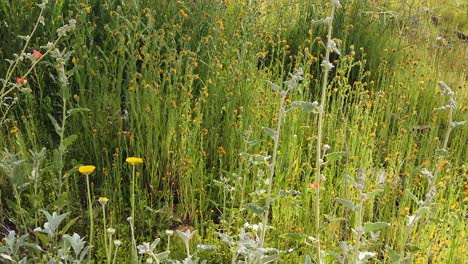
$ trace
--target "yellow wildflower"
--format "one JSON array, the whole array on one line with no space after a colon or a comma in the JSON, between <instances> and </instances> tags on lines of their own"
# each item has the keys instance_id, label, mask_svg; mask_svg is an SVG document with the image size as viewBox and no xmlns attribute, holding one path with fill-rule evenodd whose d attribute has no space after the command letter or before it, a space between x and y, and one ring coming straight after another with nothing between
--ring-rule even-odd
<instances>
[{"instance_id":1,"label":"yellow wildflower","mask_svg":"<svg viewBox=\"0 0 468 264\"><path fill-rule=\"evenodd\" d=\"M141 164L143 163L143 159L142 158L132 157L128 157L126 160L126 162L130 164L131 165Z\"/></svg>"},{"instance_id":2,"label":"yellow wildflower","mask_svg":"<svg viewBox=\"0 0 468 264\"><path fill-rule=\"evenodd\" d=\"M96 168L95 166L91 165L82 165L84 166L80 166L79 169L78 169L80 173L84 175L88 175L92 173L93 173Z\"/></svg>"},{"instance_id":3,"label":"yellow wildflower","mask_svg":"<svg viewBox=\"0 0 468 264\"><path fill-rule=\"evenodd\" d=\"M107 203L109 199L106 197L99 197L98 202L103 206Z\"/></svg>"}]
</instances>

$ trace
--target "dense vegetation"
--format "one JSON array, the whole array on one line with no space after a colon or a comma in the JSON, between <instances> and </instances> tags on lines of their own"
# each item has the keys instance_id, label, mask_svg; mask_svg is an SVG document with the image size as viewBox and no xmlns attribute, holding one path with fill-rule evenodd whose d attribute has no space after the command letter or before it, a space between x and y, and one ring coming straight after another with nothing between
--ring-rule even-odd
<instances>
[{"instance_id":1,"label":"dense vegetation","mask_svg":"<svg viewBox=\"0 0 468 264\"><path fill-rule=\"evenodd\" d=\"M367 263L465 263L467 259L466 215L468 200L467 121L468 9L466 2L449 0L432 1L350 0L315 1L301 0L150 1L0 0L0 134L0 217L1 229L0 260L15 263L86 263L90 257L94 263L127 263L147 260L190 263L205 260L209 263Z\"/></svg>"}]
</instances>

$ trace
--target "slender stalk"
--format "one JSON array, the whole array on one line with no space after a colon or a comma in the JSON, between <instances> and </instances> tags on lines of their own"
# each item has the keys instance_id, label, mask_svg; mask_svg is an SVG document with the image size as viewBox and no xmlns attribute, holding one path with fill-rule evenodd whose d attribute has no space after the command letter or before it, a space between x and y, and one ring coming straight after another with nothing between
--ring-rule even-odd
<instances>
[{"instance_id":1,"label":"slender stalk","mask_svg":"<svg viewBox=\"0 0 468 264\"><path fill-rule=\"evenodd\" d=\"M136 261L134 260L137 259L137 248L135 236L134 232L135 214L135 176L136 170L135 165L133 165L132 172L131 192L131 219L130 223L131 227L132 243L132 261Z\"/></svg>"},{"instance_id":2,"label":"slender stalk","mask_svg":"<svg viewBox=\"0 0 468 264\"><path fill-rule=\"evenodd\" d=\"M318 188L316 188L315 199L315 211L316 219L315 223L316 231L317 247L316 254L317 260L319 264L321 263L320 242L320 201L321 171L322 161L321 157L322 141L323 119L326 97L326 92L328 81L329 69L324 68L322 83L321 97L318 112L317 142L316 147L316 173L315 178ZM333 0L331 2L332 5L329 22L328 23L328 28L327 41L326 52L324 62L329 63L330 59L330 55L331 49L329 44L332 40L331 36L332 34L332 23L334 16L336 5Z\"/></svg>"},{"instance_id":3,"label":"slender stalk","mask_svg":"<svg viewBox=\"0 0 468 264\"><path fill-rule=\"evenodd\" d=\"M107 236L106 219L105 204L102 204L103 220L103 224L104 242L106 254L107 263L110 263L111 259L109 245Z\"/></svg>"},{"instance_id":4,"label":"slender stalk","mask_svg":"<svg viewBox=\"0 0 468 264\"><path fill-rule=\"evenodd\" d=\"M274 140L274 144L271 163L269 165L269 178L267 194L266 207L268 209L264 212L262 226L260 239L259 243L259 247L262 248L264 244L266 235L268 220L268 216L272 200L271 196L273 183L273 177L275 173L277 154L279 144L279 140L281 128L282 120L284 113L284 102L287 94L289 90L281 92L280 107L278 113L278 119L276 131L277 132L276 137Z\"/></svg>"},{"instance_id":5,"label":"slender stalk","mask_svg":"<svg viewBox=\"0 0 468 264\"><path fill-rule=\"evenodd\" d=\"M9 67L7 71L7 74L1 90L0 93L0 102L6 94L8 94L11 89L9 91L5 92L5 90L8 84L8 80L10 79L12 74L13 74L14 70L17 66L20 61L21 56L26 50L32 37L37 29L38 25L40 24L42 15L44 11L44 8L41 8L41 11L32 31L29 36L30 37L26 39L26 42L21 51L20 56L18 56L14 62ZM27 72L29 73L32 69L32 68Z\"/></svg>"},{"instance_id":6,"label":"slender stalk","mask_svg":"<svg viewBox=\"0 0 468 264\"><path fill-rule=\"evenodd\" d=\"M89 251L89 255L90 261L92 258L93 238L94 229L93 216L92 204L90 187L89 180L89 174L86 174L87 191L88 201L88 210L90 222L90 231L89 246L90 246Z\"/></svg>"}]
</instances>

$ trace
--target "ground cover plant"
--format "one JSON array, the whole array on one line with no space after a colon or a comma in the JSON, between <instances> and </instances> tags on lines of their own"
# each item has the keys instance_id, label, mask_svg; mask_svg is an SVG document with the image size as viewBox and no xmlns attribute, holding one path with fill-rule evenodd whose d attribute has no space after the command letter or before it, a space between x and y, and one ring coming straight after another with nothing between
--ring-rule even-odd
<instances>
[{"instance_id":1,"label":"ground cover plant","mask_svg":"<svg viewBox=\"0 0 468 264\"><path fill-rule=\"evenodd\" d=\"M154 1L0 0L0 184L0 261L10 263L466 263L466 216L468 197L467 133L468 5L463 1L332 0L328 1L240 1Z\"/></svg>"}]
</instances>

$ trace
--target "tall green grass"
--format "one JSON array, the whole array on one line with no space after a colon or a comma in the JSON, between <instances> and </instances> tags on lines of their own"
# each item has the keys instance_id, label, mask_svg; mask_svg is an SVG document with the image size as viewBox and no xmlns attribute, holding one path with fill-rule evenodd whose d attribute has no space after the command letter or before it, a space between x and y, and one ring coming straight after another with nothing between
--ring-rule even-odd
<instances>
[{"instance_id":1,"label":"tall green grass","mask_svg":"<svg viewBox=\"0 0 468 264\"><path fill-rule=\"evenodd\" d=\"M92 201L107 196L107 226L117 229L114 238L130 242L130 230L126 219L130 214L130 185L132 172L124 160L130 156L142 157L145 163L136 170L136 199L135 226L137 241L149 241L164 236L165 229L198 229L198 242L217 244L225 250L213 232L218 230L235 236L245 222L258 223L260 218L244 207L250 203L259 203L266 198L259 190L265 184L259 176L262 169L252 164L248 157L272 155L273 145L261 127L274 127L280 94L271 91L267 81L280 84L299 67L304 68L304 79L298 89L285 99L286 106L297 100L314 101L319 99L322 81L320 64L325 54L326 26L317 22L328 14L329 4L310 1L158 1L133 1L123 4L119 1L70 1L53 1L46 10L46 26L32 39L31 46L37 47L56 37L56 29L71 17L77 19L77 29L60 46L74 51L66 66L72 71L66 109L77 107L92 110L72 115L65 124L66 134L78 136L63 157L63 172L58 172L54 153L61 143L47 114L62 122L61 87L50 78L52 60L42 61L28 81L32 91L30 95L17 94L20 99L1 128L0 146L23 160L15 174L25 183L34 164L29 150L47 149L46 159L40 163L40 190L36 192L26 184L18 195L10 189L16 178L0 169L1 222L6 229L32 231L38 224L38 209L72 211L68 218L81 217L70 229L84 235L88 229L86 183L76 170L79 164L94 164L98 169L90 176ZM314 214L314 191L309 185L314 182L318 117L296 110L289 112L283 121L272 193L276 196L283 190L298 190L301 195L280 197L272 203L268 221L274 228L270 232L264 246L292 252L282 255L281 263L304 262L304 255L313 255L315 245L307 238L316 236L315 223L320 221L321 249L340 252L339 240L352 243L355 236L351 230L361 221L353 212L336 202L336 197L358 202L360 198L345 176L355 177L362 167L367 177L365 190L383 189L381 194L364 202L361 217L364 222L387 222L391 225L381 232L379 243L368 245L368 249L379 253L378 259L385 262L389 257L387 246L399 252L405 233L408 216L417 211L417 206L404 191L409 190L422 200L429 187L420 170L440 168L431 221L421 223L410 235L410 243L418 247L413 261L459 263L464 262L466 235L463 212L466 208L466 139L467 125L453 129L448 146L449 154L441 165L436 150L441 147L447 127L447 113L432 110L445 104L437 88L437 81L444 80L454 89L458 103L453 120L466 120L466 44L453 38L449 48L436 42L440 27L433 25L427 14L413 13L420 20L418 25L409 24L408 10L400 10L389 1L380 4L357 0L343 2L343 9L337 10L333 36L342 55L331 54L334 67L327 80L321 142L331 146L330 152L343 152L340 159L332 160L322 168L325 181L320 184L320 217ZM34 1L23 0L0 4L0 59L10 58L22 41L15 36L27 34L36 18ZM104 238L97 236L93 252L96 260L105 259ZM222 249L219 254L200 253L214 263L226 263L231 257ZM173 258L183 258L185 247L179 241L171 242ZM96 234L103 234L100 207L94 202ZM116 257L124 262L131 249L130 243L124 243ZM55 185L61 178L68 186L59 192ZM6 72L8 65L0 62L0 73ZM18 210L24 216L27 220L16 219ZM384 19L383 10L395 15ZM23 65L18 68L18 76L27 66ZM18 196L22 209L14 202Z\"/></svg>"}]
</instances>

